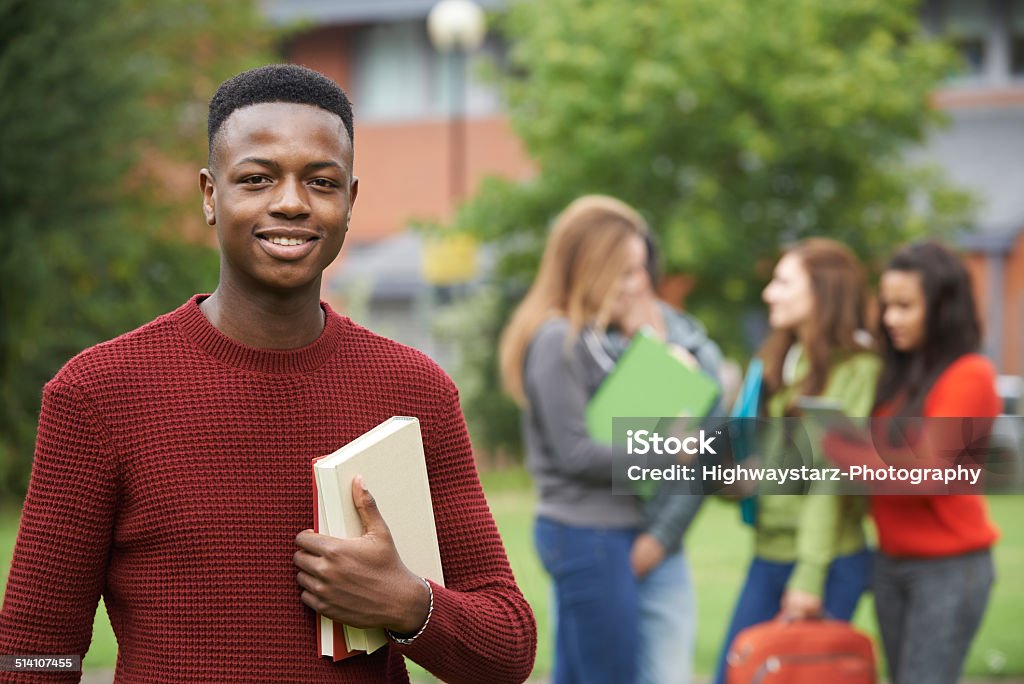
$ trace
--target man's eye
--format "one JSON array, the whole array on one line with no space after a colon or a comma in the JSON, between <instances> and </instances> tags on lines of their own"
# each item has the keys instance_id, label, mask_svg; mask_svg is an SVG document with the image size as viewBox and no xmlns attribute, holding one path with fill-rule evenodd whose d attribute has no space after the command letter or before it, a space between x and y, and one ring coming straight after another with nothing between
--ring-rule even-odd
<instances>
[{"instance_id":1,"label":"man's eye","mask_svg":"<svg viewBox=\"0 0 1024 684\"><path fill-rule=\"evenodd\" d=\"M259 185L264 184L270 182L269 178L265 176L259 175L254 175L243 178L241 182L244 184L255 185Z\"/></svg>"},{"instance_id":2,"label":"man's eye","mask_svg":"<svg viewBox=\"0 0 1024 684\"><path fill-rule=\"evenodd\" d=\"M338 187L338 184L333 181L329 179L323 178L317 178L309 182L317 187L332 188Z\"/></svg>"}]
</instances>

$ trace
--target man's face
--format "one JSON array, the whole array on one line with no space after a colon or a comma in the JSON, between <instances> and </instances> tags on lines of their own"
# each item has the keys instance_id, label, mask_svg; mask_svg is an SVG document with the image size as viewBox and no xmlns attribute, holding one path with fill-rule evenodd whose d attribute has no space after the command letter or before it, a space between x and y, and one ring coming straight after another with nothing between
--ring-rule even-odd
<instances>
[{"instance_id":1,"label":"man's face","mask_svg":"<svg viewBox=\"0 0 1024 684\"><path fill-rule=\"evenodd\" d=\"M264 103L238 109L224 122L214 142L210 167L199 172L206 223L216 226L221 252L221 283L244 291L282 293L314 287L318 294L323 270L340 254L359 185L352 172L352 145L340 117L315 106L287 103Z\"/></svg>"}]
</instances>

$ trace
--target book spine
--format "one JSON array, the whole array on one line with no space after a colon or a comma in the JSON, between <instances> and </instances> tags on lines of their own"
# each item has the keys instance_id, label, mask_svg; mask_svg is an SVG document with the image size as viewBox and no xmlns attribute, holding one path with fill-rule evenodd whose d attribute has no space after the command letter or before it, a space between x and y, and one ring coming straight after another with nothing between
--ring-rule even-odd
<instances>
[{"instance_id":1,"label":"book spine","mask_svg":"<svg viewBox=\"0 0 1024 684\"><path fill-rule=\"evenodd\" d=\"M346 626L327 617L317 614L317 635L320 656L330 656L335 662L363 652L349 647L346 641ZM330 526L331 516L328 512L327 501L340 500L339 492L334 490L332 472L326 475L326 481L321 479L325 474L315 466L319 458L313 461L314 513L315 532L340 537Z\"/></svg>"},{"instance_id":2,"label":"book spine","mask_svg":"<svg viewBox=\"0 0 1024 684\"><path fill-rule=\"evenodd\" d=\"M319 458L313 460L311 471L312 476L313 498L313 531L320 534L321 516L321 503L315 465ZM318 652L320 657L333 655L324 648L325 640L325 619L317 613L316 622Z\"/></svg>"}]
</instances>

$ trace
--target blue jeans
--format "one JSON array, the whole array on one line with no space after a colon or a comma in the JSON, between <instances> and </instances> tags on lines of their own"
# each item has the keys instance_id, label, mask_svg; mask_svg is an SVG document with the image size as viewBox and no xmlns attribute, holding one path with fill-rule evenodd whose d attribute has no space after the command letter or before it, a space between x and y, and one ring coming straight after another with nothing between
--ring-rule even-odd
<instances>
[{"instance_id":1,"label":"blue jeans","mask_svg":"<svg viewBox=\"0 0 1024 684\"><path fill-rule=\"evenodd\" d=\"M645 577L640 584L640 646L638 682L642 684L689 684L692 674L697 619L695 598L687 561L682 551L669 556Z\"/></svg>"},{"instance_id":2,"label":"blue jeans","mask_svg":"<svg viewBox=\"0 0 1024 684\"><path fill-rule=\"evenodd\" d=\"M716 684L724 684L725 663L729 648L736 635L745 628L773 619L780 612L781 602L787 583L795 564L772 562L755 557L751 565L722 648L715 680ZM872 553L866 549L860 552L834 559L829 568L824 591L824 611L832 618L848 621L852 618L860 597L868 587L871 575Z\"/></svg>"},{"instance_id":3,"label":"blue jeans","mask_svg":"<svg viewBox=\"0 0 1024 684\"><path fill-rule=\"evenodd\" d=\"M551 684L632 684L636 681L639 643L639 585L629 564L629 553L637 532L630 530L573 527L538 517L534 530L535 542L542 563L553 581L556 598L556 629L554 668Z\"/></svg>"}]
</instances>

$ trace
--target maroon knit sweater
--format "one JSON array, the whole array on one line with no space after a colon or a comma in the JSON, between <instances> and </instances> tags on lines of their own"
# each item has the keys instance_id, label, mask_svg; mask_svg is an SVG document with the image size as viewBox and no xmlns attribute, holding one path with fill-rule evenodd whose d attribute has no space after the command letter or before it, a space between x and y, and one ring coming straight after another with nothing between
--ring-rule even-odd
<instances>
[{"instance_id":1,"label":"maroon knit sweater","mask_svg":"<svg viewBox=\"0 0 1024 684\"><path fill-rule=\"evenodd\" d=\"M98 600L103 595L119 645L117 679L126 682L408 682L403 654L448 682L519 682L530 674L537 632L531 611L517 587L478 479L456 389L448 377L425 355L381 337L326 308L326 327L319 339L305 348L285 351L261 350L238 344L214 329L198 307L201 296L133 332L78 354L45 386L33 469L0 618L0 655L85 654ZM315 613L302 604L292 560L296 533L312 527L311 458L331 452L394 414L420 418L446 587L434 586L434 611L427 629L409 646L396 645L335 663L317 656ZM0 682L76 680L78 675L0 673Z\"/></svg>"}]
</instances>

